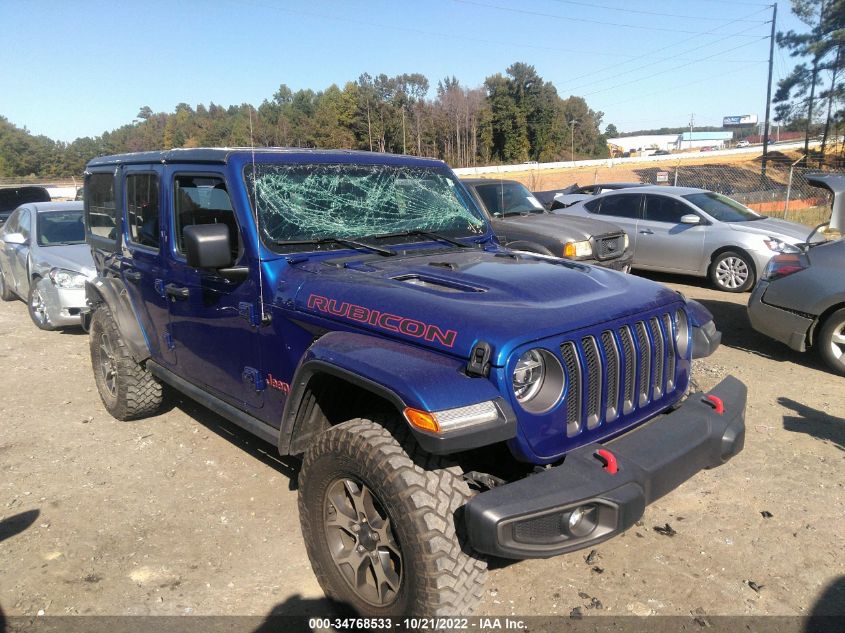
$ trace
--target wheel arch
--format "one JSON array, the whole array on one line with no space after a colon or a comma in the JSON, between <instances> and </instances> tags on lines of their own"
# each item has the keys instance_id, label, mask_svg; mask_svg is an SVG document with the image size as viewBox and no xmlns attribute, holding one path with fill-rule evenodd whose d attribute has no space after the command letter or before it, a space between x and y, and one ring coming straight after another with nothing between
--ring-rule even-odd
<instances>
[{"instance_id":1,"label":"wheel arch","mask_svg":"<svg viewBox=\"0 0 845 633\"><path fill-rule=\"evenodd\" d=\"M112 278L98 277L91 281L86 281L85 287L86 301L93 311L98 305L103 304L108 307L134 361L140 363L146 360L151 356L147 337L131 303L128 294L120 281Z\"/></svg>"},{"instance_id":2,"label":"wheel arch","mask_svg":"<svg viewBox=\"0 0 845 633\"><path fill-rule=\"evenodd\" d=\"M723 245L711 252L707 266L706 274L710 275L715 260L722 254L728 252L737 252L747 258L753 267L755 283L759 278L761 271L757 270L757 265L754 257L750 254L746 248L735 244L733 245Z\"/></svg>"},{"instance_id":3,"label":"wheel arch","mask_svg":"<svg viewBox=\"0 0 845 633\"><path fill-rule=\"evenodd\" d=\"M845 301L840 300L839 302L835 302L824 310L814 321L808 332L808 338L807 342L809 348L815 345L818 333L821 328L829 317L835 312L841 309L845 309Z\"/></svg>"}]
</instances>

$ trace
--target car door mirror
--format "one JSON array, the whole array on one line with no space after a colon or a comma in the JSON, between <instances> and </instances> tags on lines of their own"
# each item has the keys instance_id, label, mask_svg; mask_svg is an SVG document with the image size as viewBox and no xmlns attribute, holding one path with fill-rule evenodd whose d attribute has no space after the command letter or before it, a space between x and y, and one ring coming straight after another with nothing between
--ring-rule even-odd
<instances>
[{"instance_id":1,"label":"car door mirror","mask_svg":"<svg viewBox=\"0 0 845 633\"><path fill-rule=\"evenodd\" d=\"M15 245L27 245L30 241L21 233L17 232L15 233L10 233L4 236L3 240L6 244Z\"/></svg>"},{"instance_id":2,"label":"car door mirror","mask_svg":"<svg viewBox=\"0 0 845 633\"><path fill-rule=\"evenodd\" d=\"M233 261L229 228L226 224L205 224L186 226L183 232L186 257L188 265L193 268L217 270L233 266Z\"/></svg>"},{"instance_id":3,"label":"car door mirror","mask_svg":"<svg viewBox=\"0 0 845 633\"><path fill-rule=\"evenodd\" d=\"M697 225L701 223L701 217L695 214L686 214L681 217L680 222L682 224L693 225Z\"/></svg>"}]
</instances>

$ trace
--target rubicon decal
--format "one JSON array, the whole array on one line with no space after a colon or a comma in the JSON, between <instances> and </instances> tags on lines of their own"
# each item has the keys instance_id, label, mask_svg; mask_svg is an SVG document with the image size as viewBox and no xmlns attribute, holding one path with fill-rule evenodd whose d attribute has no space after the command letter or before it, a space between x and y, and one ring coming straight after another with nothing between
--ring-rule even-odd
<instances>
[{"instance_id":1,"label":"rubicon decal","mask_svg":"<svg viewBox=\"0 0 845 633\"><path fill-rule=\"evenodd\" d=\"M456 330L444 330L435 325L389 313L346 302L342 302L319 295L311 294L307 302L307 307L330 315L373 326L387 331L399 333L416 338L421 338L430 342L437 342L444 346L449 348L453 347L457 334Z\"/></svg>"}]
</instances>

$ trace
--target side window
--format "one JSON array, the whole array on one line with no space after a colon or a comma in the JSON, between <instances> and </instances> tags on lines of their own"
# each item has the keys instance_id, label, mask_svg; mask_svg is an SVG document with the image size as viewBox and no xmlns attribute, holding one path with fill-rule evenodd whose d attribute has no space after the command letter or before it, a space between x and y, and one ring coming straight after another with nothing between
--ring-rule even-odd
<instances>
[{"instance_id":1,"label":"side window","mask_svg":"<svg viewBox=\"0 0 845 633\"><path fill-rule=\"evenodd\" d=\"M104 238L110 240L115 240L116 214L116 206L114 184L114 177L112 173L95 173L88 176L85 185L85 199L87 223L91 234L96 237Z\"/></svg>"},{"instance_id":2,"label":"side window","mask_svg":"<svg viewBox=\"0 0 845 633\"><path fill-rule=\"evenodd\" d=\"M646 200L645 219L647 220L677 224L680 223L681 216L693 212L682 203L672 198L658 195L647 195Z\"/></svg>"},{"instance_id":3,"label":"side window","mask_svg":"<svg viewBox=\"0 0 845 633\"><path fill-rule=\"evenodd\" d=\"M591 213L598 213L601 203L601 199L595 199L589 201L584 204L586 210Z\"/></svg>"},{"instance_id":4,"label":"side window","mask_svg":"<svg viewBox=\"0 0 845 633\"><path fill-rule=\"evenodd\" d=\"M179 253L185 253L183 231L186 226L202 224L225 224L229 229L233 258L237 260L239 249L239 233L235 215L225 183L222 177L207 175L176 175L174 185L174 212L176 235L176 246Z\"/></svg>"},{"instance_id":5,"label":"side window","mask_svg":"<svg viewBox=\"0 0 845 633\"><path fill-rule=\"evenodd\" d=\"M11 214L2 228L2 232L5 234L9 234L17 232L19 224L20 211L16 210Z\"/></svg>"},{"instance_id":6,"label":"side window","mask_svg":"<svg viewBox=\"0 0 845 633\"><path fill-rule=\"evenodd\" d=\"M19 219L19 227L18 231L25 237L23 238L29 239L31 235L31 214L28 209L24 209L21 213Z\"/></svg>"},{"instance_id":7,"label":"side window","mask_svg":"<svg viewBox=\"0 0 845 633\"><path fill-rule=\"evenodd\" d=\"M639 218L640 195L621 194L623 195L611 195L601 198L600 214L610 216L634 219Z\"/></svg>"},{"instance_id":8,"label":"side window","mask_svg":"<svg viewBox=\"0 0 845 633\"><path fill-rule=\"evenodd\" d=\"M130 241L136 244L159 249L159 180L157 174L147 173L129 174L126 178L126 205L129 234Z\"/></svg>"}]
</instances>

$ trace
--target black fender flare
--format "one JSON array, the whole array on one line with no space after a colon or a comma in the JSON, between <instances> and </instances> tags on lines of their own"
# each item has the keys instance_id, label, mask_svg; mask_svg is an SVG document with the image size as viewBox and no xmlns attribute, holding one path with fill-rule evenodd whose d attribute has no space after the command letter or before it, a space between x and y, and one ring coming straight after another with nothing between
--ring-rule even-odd
<instances>
[{"instance_id":1,"label":"black fender flare","mask_svg":"<svg viewBox=\"0 0 845 633\"><path fill-rule=\"evenodd\" d=\"M93 311L98 304L105 304L109 309L115 321L133 360L140 363L151 357L148 341L130 300L129 295L121 279L113 277L106 277L98 276L92 281L87 281L85 285L86 301Z\"/></svg>"}]
</instances>

